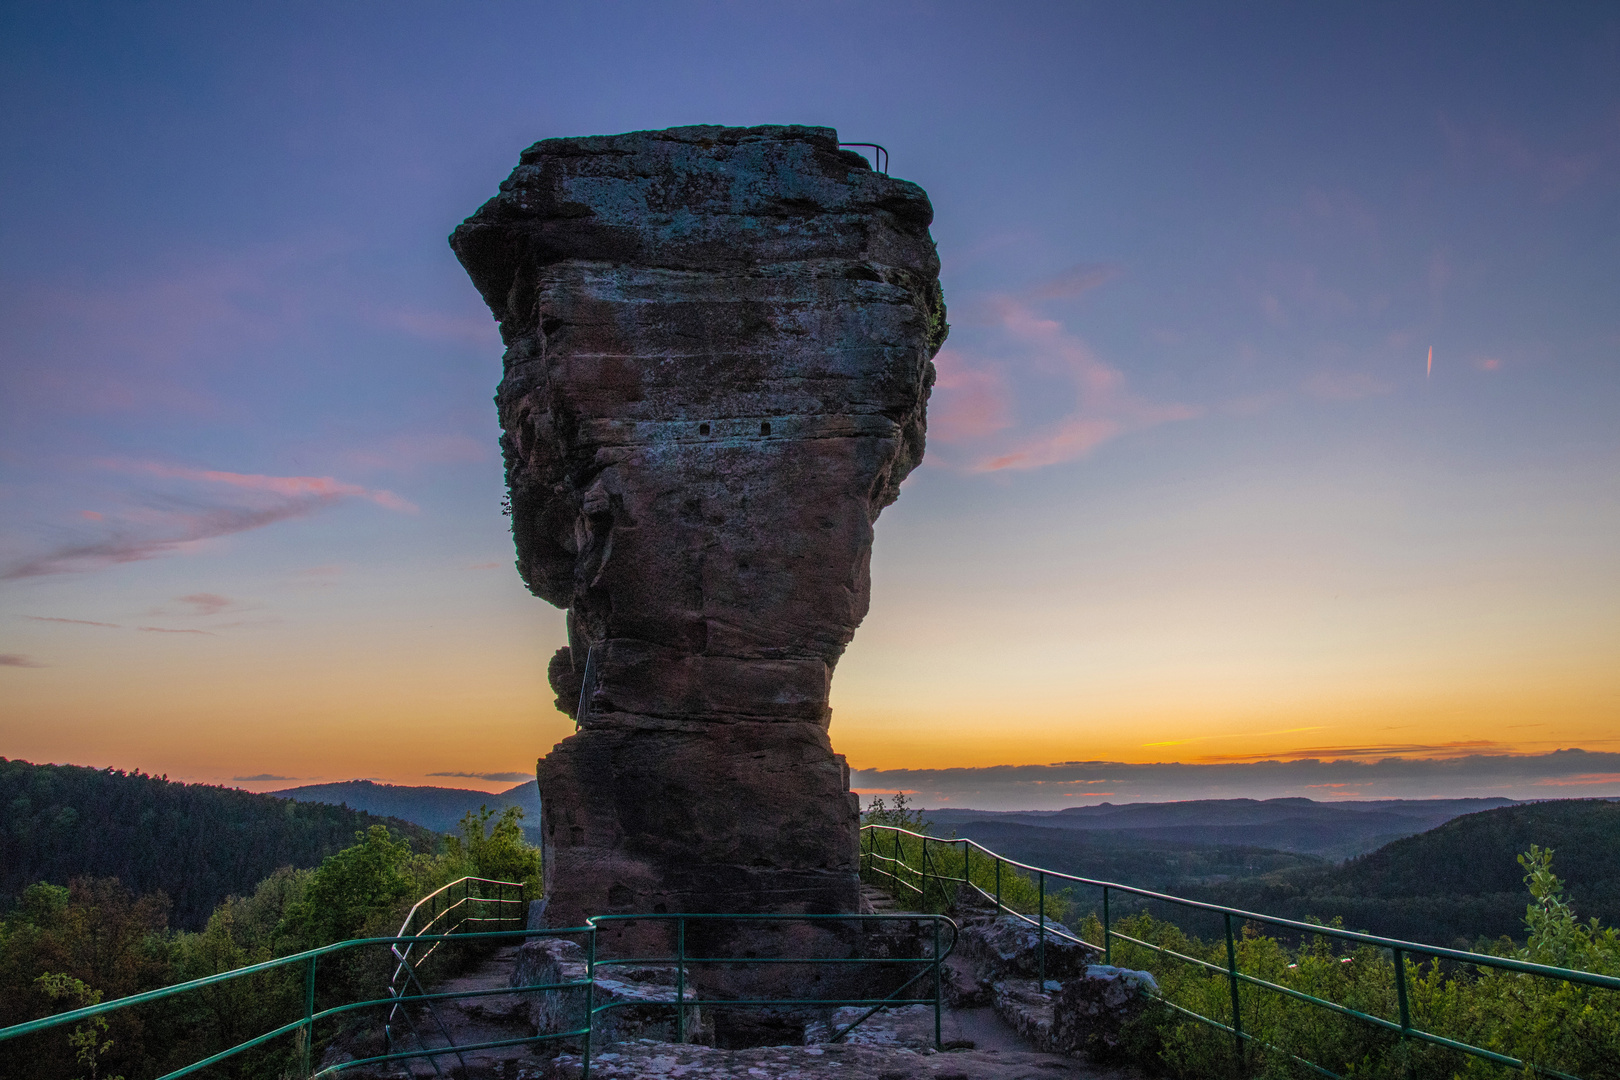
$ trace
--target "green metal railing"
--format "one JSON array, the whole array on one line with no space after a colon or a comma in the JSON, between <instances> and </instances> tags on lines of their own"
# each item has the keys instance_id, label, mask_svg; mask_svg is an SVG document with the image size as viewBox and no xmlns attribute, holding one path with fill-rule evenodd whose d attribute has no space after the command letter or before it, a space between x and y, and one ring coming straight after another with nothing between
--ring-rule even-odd
<instances>
[{"instance_id":1,"label":"green metal railing","mask_svg":"<svg viewBox=\"0 0 1620 1080\"><path fill-rule=\"evenodd\" d=\"M14 1040L150 1003L179 997L282 969L299 970L303 975L302 1016L156 1078L178 1080L283 1037L296 1037L301 1063L299 1075L315 1080L362 1066L426 1057L441 1076L437 1059L482 1050L576 1039L582 1050L582 1080L589 1080L594 1027L602 1014L624 1005L673 1007L678 1041L686 1040L688 1010L698 1007L866 1007L867 1012L830 1035L837 1042L879 1010L900 1006L933 1005L936 1042L939 1046L942 1002L942 965L956 943L956 924L944 915L912 914L846 915L706 914L643 914L596 916L580 927L548 929L464 930L468 924L507 917L474 914L478 903L508 904L522 901L476 896L460 881L445 888L463 887L460 901L440 890L419 902L401 930L424 920L413 933L351 940L0 1029L0 1055L18 1052ZM694 922L854 924L893 922L923 923L932 926L931 955L916 958L691 956L686 949L687 927ZM550 983L431 993L416 969L443 942L503 944L544 937L582 938L586 961L585 977ZM695 966L914 964L922 969L883 998L688 998L688 969ZM438 1025L447 1045L427 1046L410 1013L414 1006L431 1011L435 1003L450 1000L545 992L576 992L582 1000L578 1027L515 1038L455 1045L444 1025ZM410 1049L387 1046L387 1052L312 1071L316 1025L362 1010L387 1008L388 1023L404 1023L418 1045ZM316 1009L316 980L321 963L367 947L387 947L398 965L387 996ZM670 1000L609 1001L598 1005L595 999L596 971L620 965L664 965L674 966L676 986ZM603 925L637 922L674 922L676 948L673 956L635 957L598 957L597 940ZM925 979L932 993L903 994ZM436 934L425 931L441 919L449 924ZM513 885L471 878L473 885Z\"/></svg>"},{"instance_id":2,"label":"green metal railing","mask_svg":"<svg viewBox=\"0 0 1620 1080\"><path fill-rule=\"evenodd\" d=\"M517 883L465 875L420 899L408 912L396 935L403 940L389 947L395 963L388 987L389 996L396 1000L384 1022L385 1045L391 1052L403 1022L419 1049L427 1047L404 1001L410 986L415 986L419 997L426 994L417 971L438 949L444 938L433 938L424 946L424 934L465 935L469 929L521 929L526 922L525 886ZM453 1042L429 998L424 1003L433 1022L447 1041ZM411 954L418 948L423 948L413 963Z\"/></svg>"},{"instance_id":3,"label":"green metal railing","mask_svg":"<svg viewBox=\"0 0 1620 1080\"><path fill-rule=\"evenodd\" d=\"M539 936L564 936L588 931L588 927L540 931L531 930L381 937L350 940L210 976L58 1014L0 1029L0 1043L163 999L173 998L279 969L301 967L304 979L303 1016L207 1057L162 1075L156 1080L177 1080L284 1036L297 1035L301 1053L301 1075L319 1078L361 1065L408 1058L445 1056L454 1052L585 1036L588 1028L538 1035L518 1040L393 1052L376 1057L346 1062L311 1073L315 1024L358 1010L458 998L557 990L586 985L586 980L438 994L425 993L350 1002L319 1010L315 1008L316 977L320 961L370 946L389 946L441 942L510 941ZM0 1054L9 1052L0 1044Z\"/></svg>"},{"instance_id":4,"label":"green metal railing","mask_svg":"<svg viewBox=\"0 0 1620 1080\"><path fill-rule=\"evenodd\" d=\"M657 921L675 924L675 952L674 956L596 958L594 934L590 940L590 968L593 987L596 968L620 965L675 967L675 996L668 1002L624 1001L589 1006L591 1018L622 1005L668 1004L676 1008L677 1042L686 1042L686 1011L699 1007L865 1007L867 1012L830 1035L835 1043L880 1010L899 1006L931 1005L934 1013L934 1040L936 1049L942 1048L943 963L955 948L958 928L953 920L938 914L894 913L858 915L696 914L671 914L594 916L586 921L594 931L606 924ZM917 958L893 957L708 957L687 955L687 927L693 922L748 923L870 924L888 922L927 923L933 928L930 955ZM884 997L795 999L684 998L688 965L795 965L840 966L917 965L923 969ZM931 980L931 994L904 997L900 995L925 978ZM588 1042L585 1065L588 1073Z\"/></svg>"},{"instance_id":5,"label":"green metal railing","mask_svg":"<svg viewBox=\"0 0 1620 1080\"><path fill-rule=\"evenodd\" d=\"M1402 1040L1426 1042L1501 1065L1563 1080L1580 1078L1421 1029L1412 1023L1405 958L1415 955L1620 991L1620 978L1344 930L1340 928L1277 917L1060 872L1008 859L968 839L933 837L894 826L871 824L862 826L861 872L886 881L897 895L901 888L926 903L930 881L944 898L944 886L966 887L993 903L998 914L1009 915L1037 928L1039 975L1045 985L1045 943L1048 936L1088 947L1112 963L1112 945L1116 938L1223 976L1230 983L1232 1024L1226 1024L1159 997L1166 1006L1194 1020L1231 1034L1236 1061L1241 1069L1247 1043L1280 1053L1317 1074L1342 1080L1337 1073L1256 1037L1243 1029L1239 986L1251 985L1343 1015L1395 1034ZM1290 932L1324 936L1387 950L1392 954L1398 1014L1395 1020L1367 1013L1238 970L1234 920L1278 927ZM1227 961L1224 967L1113 929L1110 911L1110 894L1132 896L1221 916L1224 927ZM1046 917L1048 879L1099 889L1103 941L1098 945L1052 927ZM1002 886L1006 869L1035 878L1038 911L1033 918L1003 903ZM941 874L930 851L930 845L940 849L961 849L962 876ZM994 863L994 893L971 881L974 851ZM910 837L920 849L917 867L906 862L902 837Z\"/></svg>"}]
</instances>

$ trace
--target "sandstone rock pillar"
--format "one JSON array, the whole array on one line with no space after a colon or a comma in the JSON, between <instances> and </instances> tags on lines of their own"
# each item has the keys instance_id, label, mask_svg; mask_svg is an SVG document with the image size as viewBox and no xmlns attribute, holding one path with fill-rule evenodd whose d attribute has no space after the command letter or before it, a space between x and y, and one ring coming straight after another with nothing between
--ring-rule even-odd
<instances>
[{"instance_id":1,"label":"sandstone rock pillar","mask_svg":"<svg viewBox=\"0 0 1620 1080\"><path fill-rule=\"evenodd\" d=\"M923 455L926 404L946 326L927 196L917 185L876 173L826 127L772 126L748 128L699 127L539 142L528 149L497 195L453 232L451 245L499 322L507 353L497 396L519 571L534 594L568 610L569 642L551 661L552 684L580 727L538 764L552 925L574 925L589 913L672 911L856 911L858 804L827 735L832 669L867 611L873 522Z\"/></svg>"}]
</instances>

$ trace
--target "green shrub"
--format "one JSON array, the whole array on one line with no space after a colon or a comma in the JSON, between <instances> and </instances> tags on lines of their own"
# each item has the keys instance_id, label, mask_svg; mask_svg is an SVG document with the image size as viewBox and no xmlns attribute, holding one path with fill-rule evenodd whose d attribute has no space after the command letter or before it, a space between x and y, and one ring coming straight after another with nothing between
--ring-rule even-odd
<instances>
[{"instance_id":1,"label":"green shrub","mask_svg":"<svg viewBox=\"0 0 1620 1080\"><path fill-rule=\"evenodd\" d=\"M114 879L76 879L67 887L38 882L23 889L16 908L0 922L0 1027L62 1011L87 994L110 999L225 972L355 937L392 937L416 900L468 874L524 883L538 896L541 853L522 839L521 811L513 808L497 816L487 809L464 820L461 838L447 838L438 854L414 854L404 838L379 825L355 835L356 843L329 856L315 870L283 867L262 880L251 894L226 898L197 932L174 932L167 927L167 901L161 893L135 898ZM0 1045L0 1080L79 1080L89 1072L107 1080L112 1070L135 1079L169 1072L303 1016L306 968L301 964L242 977L168 999L108 1014L104 1027L80 1025ZM318 961L316 1008L383 996L394 964L386 945L341 951ZM297 1068L300 1049L291 1035L212 1067L209 1076L279 1080ZM477 948L440 949L424 978L480 955ZM339 1026L330 1022L318 1030L317 1055ZM351 1013L354 1024L377 1019Z\"/></svg>"},{"instance_id":2,"label":"green shrub","mask_svg":"<svg viewBox=\"0 0 1620 1080\"><path fill-rule=\"evenodd\" d=\"M1403 957L1413 1027L1588 1080L1620 1078L1620 992L1510 971L1421 960ZM1403 1043L1399 1034L1262 987L1239 984L1242 1029L1251 1036L1240 1075L1270 1078L1310 1075L1295 1056L1346 1076L1433 1080L1502 1076L1507 1070L1482 1059L1418 1040ZM1394 1022L1400 1018L1394 965L1389 951L1315 934L1293 949L1249 923L1234 944L1239 972ZM1162 1001L1230 1026L1232 1009L1225 941L1204 942L1163 921L1140 913L1115 921L1113 930L1215 966L1218 972L1115 937L1112 952L1115 964L1151 971L1159 982ZM1492 946L1498 954L1602 974L1620 974L1620 933L1576 918L1551 867L1551 852L1533 847L1520 860L1532 898L1526 913L1528 940L1524 948ZM1162 1005L1146 1013L1131 1041L1140 1063L1175 1077L1234 1075L1233 1036ZM1082 936L1098 941L1102 927L1093 913L1082 926Z\"/></svg>"}]
</instances>

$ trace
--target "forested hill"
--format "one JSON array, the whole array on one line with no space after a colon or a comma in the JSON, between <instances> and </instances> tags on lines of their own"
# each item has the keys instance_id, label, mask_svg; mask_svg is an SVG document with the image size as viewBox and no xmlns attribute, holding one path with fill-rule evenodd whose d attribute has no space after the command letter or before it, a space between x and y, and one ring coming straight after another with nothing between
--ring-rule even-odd
<instances>
[{"instance_id":1,"label":"forested hill","mask_svg":"<svg viewBox=\"0 0 1620 1080\"><path fill-rule=\"evenodd\" d=\"M0 758L0 910L11 908L25 886L41 880L60 885L77 876L114 877L137 895L162 890L172 902L172 924L198 930L225 896L250 894L257 883L281 866L309 867L354 842L356 832L380 823L407 837L418 851L431 851L438 836L414 824L337 806L299 802L215 786L186 784L143 774L65 765L38 765Z\"/></svg>"},{"instance_id":2,"label":"forested hill","mask_svg":"<svg viewBox=\"0 0 1620 1080\"><path fill-rule=\"evenodd\" d=\"M397 817L440 832L455 832L463 816L484 806L497 811L515 804L524 810L524 832L538 843L540 816L540 801L536 781L529 780L504 791L491 793L470 789L380 784L365 779L277 790L270 794L305 802L314 801L348 806L375 814Z\"/></svg>"},{"instance_id":3,"label":"forested hill","mask_svg":"<svg viewBox=\"0 0 1620 1080\"><path fill-rule=\"evenodd\" d=\"M1342 916L1349 928L1439 944L1502 936L1522 937L1527 894L1516 858L1533 844L1554 850L1552 869L1564 882L1578 917L1598 916L1606 925L1620 924L1620 803L1603 800L1560 800L1516 805L1463 816L1427 832L1399 840L1331 869L1282 874L1268 882L1236 882L1194 894L1241 907L1296 918Z\"/></svg>"}]
</instances>

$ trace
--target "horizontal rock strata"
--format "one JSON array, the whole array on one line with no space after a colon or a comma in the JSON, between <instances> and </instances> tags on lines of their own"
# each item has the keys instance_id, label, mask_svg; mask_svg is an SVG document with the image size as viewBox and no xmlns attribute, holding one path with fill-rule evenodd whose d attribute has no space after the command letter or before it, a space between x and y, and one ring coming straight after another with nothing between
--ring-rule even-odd
<instances>
[{"instance_id":1,"label":"horizontal rock strata","mask_svg":"<svg viewBox=\"0 0 1620 1080\"><path fill-rule=\"evenodd\" d=\"M569 611L569 643L549 665L557 700L581 727L540 762L550 924L569 925L603 912L699 911L856 912L858 804L827 734L831 672L868 608L872 525L924 452L925 406L945 325L927 195L916 185L873 172L860 155L838 149L836 131L815 127L694 127L534 144L496 196L454 232L450 243L500 324L507 355L497 398L520 574L535 594Z\"/></svg>"}]
</instances>

